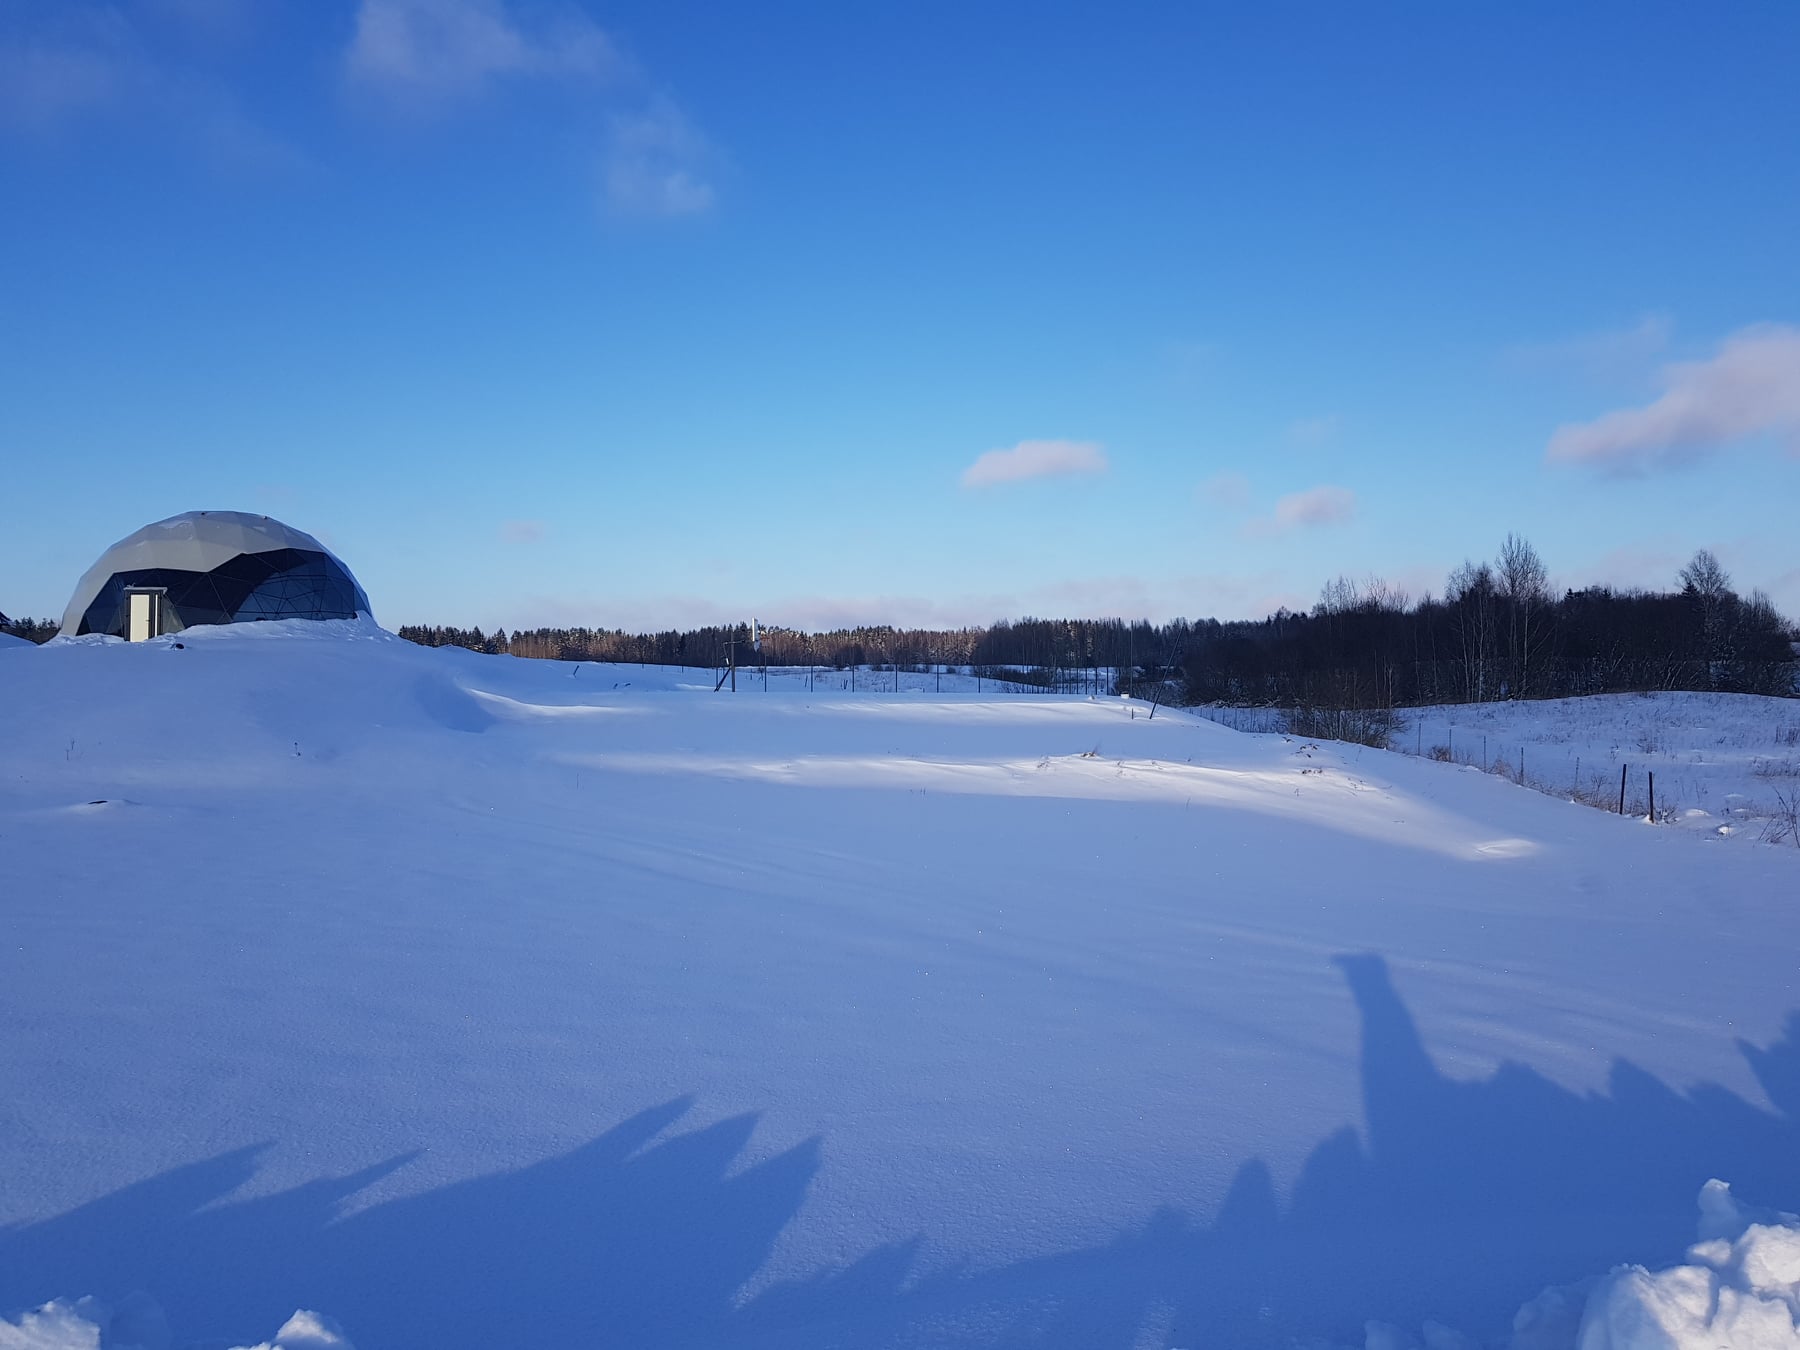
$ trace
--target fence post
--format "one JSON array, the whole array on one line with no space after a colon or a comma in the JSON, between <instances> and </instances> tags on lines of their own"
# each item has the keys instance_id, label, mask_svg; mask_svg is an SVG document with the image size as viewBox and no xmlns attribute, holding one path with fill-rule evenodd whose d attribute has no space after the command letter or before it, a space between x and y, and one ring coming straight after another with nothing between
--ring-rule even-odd
<instances>
[{"instance_id":1,"label":"fence post","mask_svg":"<svg viewBox=\"0 0 1800 1350\"><path fill-rule=\"evenodd\" d=\"M1621 765L1621 777L1618 804L1618 814L1622 816L1624 812L1626 777L1628 765Z\"/></svg>"},{"instance_id":2,"label":"fence post","mask_svg":"<svg viewBox=\"0 0 1800 1350\"><path fill-rule=\"evenodd\" d=\"M1655 824L1654 772L1652 769L1648 774L1649 821Z\"/></svg>"}]
</instances>

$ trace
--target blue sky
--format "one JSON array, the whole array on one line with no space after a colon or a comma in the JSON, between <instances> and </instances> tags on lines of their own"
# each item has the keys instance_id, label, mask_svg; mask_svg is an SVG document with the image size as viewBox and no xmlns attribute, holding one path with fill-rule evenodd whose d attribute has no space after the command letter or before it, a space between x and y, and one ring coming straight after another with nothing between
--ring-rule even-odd
<instances>
[{"instance_id":1,"label":"blue sky","mask_svg":"<svg viewBox=\"0 0 1800 1350\"><path fill-rule=\"evenodd\" d=\"M59 615L78 575L106 545L150 520L195 507L263 511L323 537L360 575L383 621L677 627L755 614L774 622L981 622L1028 613L1240 617L1312 602L1330 577L1379 575L1418 594L1517 530L1537 544L1556 583L1666 586L1696 547L1800 615L1800 117L1794 114L1800 7L1665 5L698 5L506 0L0 0L0 474L10 506L0 539L0 610Z\"/></svg>"}]
</instances>

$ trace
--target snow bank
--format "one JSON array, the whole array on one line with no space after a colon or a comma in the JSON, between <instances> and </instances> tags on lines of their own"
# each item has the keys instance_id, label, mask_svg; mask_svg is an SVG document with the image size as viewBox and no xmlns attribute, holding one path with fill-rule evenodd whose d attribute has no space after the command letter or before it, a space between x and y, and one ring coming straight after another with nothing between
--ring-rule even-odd
<instances>
[{"instance_id":1,"label":"snow bank","mask_svg":"<svg viewBox=\"0 0 1800 1350\"><path fill-rule=\"evenodd\" d=\"M1726 1182L1711 1179L1700 1191L1699 1241L1689 1249L1687 1263L1652 1272L1640 1265L1621 1265L1602 1278L1548 1289L1519 1310L1507 1346L1516 1350L1800 1350L1800 1217L1756 1211L1733 1197ZM1479 1343L1436 1323L1426 1323L1418 1340L1391 1325L1371 1322L1363 1350L1474 1350Z\"/></svg>"},{"instance_id":2,"label":"snow bank","mask_svg":"<svg viewBox=\"0 0 1800 1350\"><path fill-rule=\"evenodd\" d=\"M1506 1350L1800 1350L1800 1217L1756 1211L1733 1197L1726 1182L1711 1179L1699 1192L1699 1239L1689 1250L1687 1263L1652 1272L1640 1265L1622 1265L1602 1277L1546 1290L1518 1310ZM160 1307L139 1294L115 1311L96 1299L57 1301L10 1319L0 1318L0 1350L167 1350L173 1341ZM236 1350L355 1350L336 1323L317 1312L299 1310L267 1341ZM1479 1350L1481 1342L1439 1323L1427 1320L1417 1338L1390 1324L1369 1322L1362 1350Z\"/></svg>"},{"instance_id":3,"label":"snow bank","mask_svg":"<svg viewBox=\"0 0 1800 1350\"><path fill-rule=\"evenodd\" d=\"M58 1300L13 1318L0 1318L0 1350L168 1350L172 1336L159 1306L140 1294L124 1302L116 1311L98 1299ZM333 1320L308 1310L297 1310L270 1340L236 1350L356 1350Z\"/></svg>"}]
</instances>

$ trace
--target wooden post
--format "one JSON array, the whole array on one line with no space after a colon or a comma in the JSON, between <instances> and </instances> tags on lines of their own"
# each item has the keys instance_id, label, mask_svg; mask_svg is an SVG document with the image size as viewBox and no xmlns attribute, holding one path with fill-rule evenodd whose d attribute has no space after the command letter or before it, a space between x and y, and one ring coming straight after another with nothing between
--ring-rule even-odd
<instances>
[{"instance_id":1,"label":"wooden post","mask_svg":"<svg viewBox=\"0 0 1800 1350\"><path fill-rule=\"evenodd\" d=\"M1624 812L1626 777L1629 765L1622 765L1618 805L1618 813L1622 816Z\"/></svg>"},{"instance_id":2,"label":"wooden post","mask_svg":"<svg viewBox=\"0 0 1800 1350\"><path fill-rule=\"evenodd\" d=\"M1522 787L1525 783L1525 752L1521 746L1520 755L1519 782Z\"/></svg>"},{"instance_id":3,"label":"wooden post","mask_svg":"<svg viewBox=\"0 0 1800 1350\"><path fill-rule=\"evenodd\" d=\"M1648 772L1648 784L1649 818L1651 823L1655 823L1654 770Z\"/></svg>"}]
</instances>

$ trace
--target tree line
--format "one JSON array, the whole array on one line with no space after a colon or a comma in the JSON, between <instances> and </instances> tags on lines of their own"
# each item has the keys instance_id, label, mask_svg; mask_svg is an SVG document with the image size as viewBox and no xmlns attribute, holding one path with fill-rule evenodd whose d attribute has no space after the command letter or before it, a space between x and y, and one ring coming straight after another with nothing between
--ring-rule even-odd
<instances>
[{"instance_id":1,"label":"tree line","mask_svg":"<svg viewBox=\"0 0 1800 1350\"><path fill-rule=\"evenodd\" d=\"M562 660L698 666L717 669L734 660L739 666L819 666L911 671L958 668L1050 687L1068 687L1059 672L1138 669L1144 679L1174 676L1181 647L1192 627L1184 619L1161 625L1112 619L1051 620L1026 618L987 626L950 629L901 628L877 625L813 632L777 625L757 627L760 650L754 649L751 624L644 633L575 627L506 631L418 625L402 626L398 635L426 646L459 646L483 652Z\"/></svg>"},{"instance_id":2,"label":"tree line","mask_svg":"<svg viewBox=\"0 0 1800 1350\"><path fill-rule=\"evenodd\" d=\"M1093 689L1106 671L1106 687L1124 692L1154 685L1160 696L1186 702L1323 710L1366 709L1644 690L1714 690L1788 695L1796 692L1795 629L1760 590L1741 596L1715 555L1703 549L1679 570L1669 591L1594 587L1553 594L1544 562L1529 541L1508 534L1492 562L1465 561L1451 572L1440 595L1414 598L1378 579L1329 581L1311 611L1280 610L1259 621L1144 621L1028 618L950 629L861 626L814 632L778 625L759 627L760 651L754 651L749 623L641 633L579 626L512 631L406 624L398 634L416 643L532 658L707 667L770 665L922 671L956 668L1051 689ZM41 643L56 634L53 621L14 621L8 631Z\"/></svg>"},{"instance_id":3,"label":"tree line","mask_svg":"<svg viewBox=\"0 0 1800 1350\"><path fill-rule=\"evenodd\" d=\"M39 644L47 642L58 633L60 626L58 622L47 619L35 620L31 619L7 620L4 615L0 615L0 630L17 637Z\"/></svg>"},{"instance_id":4,"label":"tree line","mask_svg":"<svg viewBox=\"0 0 1800 1350\"><path fill-rule=\"evenodd\" d=\"M1542 558L1524 538L1508 534L1493 562L1466 561L1451 572L1441 596L1412 597L1376 578L1358 582L1341 576L1326 585L1310 612L1279 610L1261 621L1141 621L1031 618L953 629L858 627L815 633L776 625L760 630L761 651L752 653L750 624L633 634L618 630L558 627L516 631L407 626L399 633L417 642L552 659L722 667L733 655L739 665L816 665L908 670L958 667L1053 687L1069 687L1061 673L1111 669L1120 687L1159 682L1184 701L1295 708L1362 709L1643 690L1686 689L1785 694L1795 693L1795 629L1759 590L1741 597L1715 556L1702 549L1677 575L1669 592L1594 587L1553 594Z\"/></svg>"},{"instance_id":5,"label":"tree line","mask_svg":"<svg viewBox=\"0 0 1800 1350\"><path fill-rule=\"evenodd\" d=\"M1713 690L1773 694L1795 693L1794 629L1760 591L1741 597L1714 555L1704 549L1679 571L1676 590L1661 592L1594 587L1552 594L1543 563L1529 543L1509 534L1494 563L1465 562L1451 573L1441 597L1416 601L1375 579L1360 584L1341 577L1328 584L1310 614L1279 613L1257 623L1203 624L1182 658L1186 692L1192 701L1331 709L1376 708L1648 690Z\"/></svg>"}]
</instances>

